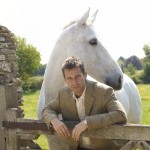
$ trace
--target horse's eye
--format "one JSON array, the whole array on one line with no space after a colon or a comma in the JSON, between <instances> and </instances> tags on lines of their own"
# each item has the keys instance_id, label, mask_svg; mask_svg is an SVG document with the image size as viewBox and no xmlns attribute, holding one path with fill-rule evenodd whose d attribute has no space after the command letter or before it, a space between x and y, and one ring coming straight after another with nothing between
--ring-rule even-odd
<instances>
[{"instance_id":1,"label":"horse's eye","mask_svg":"<svg viewBox=\"0 0 150 150\"><path fill-rule=\"evenodd\" d=\"M97 39L95 38L91 40L88 42L92 45L97 45Z\"/></svg>"}]
</instances>

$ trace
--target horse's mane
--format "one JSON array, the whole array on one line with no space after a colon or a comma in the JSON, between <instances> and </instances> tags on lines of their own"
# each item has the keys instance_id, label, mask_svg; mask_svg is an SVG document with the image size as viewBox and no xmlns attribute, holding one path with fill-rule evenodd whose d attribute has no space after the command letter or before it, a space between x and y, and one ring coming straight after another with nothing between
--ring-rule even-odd
<instances>
[{"instance_id":1,"label":"horse's mane","mask_svg":"<svg viewBox=\"0 0 150 150\"><path fill-rule=\"evenodd\" d=\"M63 29L65 29L74 24L79 21L78 20L77 18L76 20L74 20L65 25Z\"/></svg>"}]
</instances>

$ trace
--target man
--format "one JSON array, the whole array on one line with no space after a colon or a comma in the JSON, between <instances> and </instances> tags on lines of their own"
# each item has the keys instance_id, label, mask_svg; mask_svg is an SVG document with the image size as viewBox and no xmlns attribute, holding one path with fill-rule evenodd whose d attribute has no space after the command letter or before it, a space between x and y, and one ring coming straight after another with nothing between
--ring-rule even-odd
<instances>
[{"instance_id":1,"label":"man","mask_svg":"<svg viewBox=\"0 0 150 150\"><path fill-rule=\"evenodd\" d=\"M127 119L124 109L120 103L116 98L114 92L112 88L104 84L86 80L87 74L85 71L83 62L78 58L72 57L67 58L62 66L62 72L66 83L67 84L60 89L57 98L51 102L43 109L42 114L43 119L49 128L52 125L57 134L58 135L51 135L49 139L50 143L49 144L51 150L75 150L80 149L79 146L83 149L102 150L113 150L115 149L112 141L108 140L100 139L86 137L80 138L81 133L86 130L92 130L101 128L109 126L116 123L126 123ZM73 128L71 135L66 125L62 121L57 118L60 113L63 120L68 121L78 121L80 122Z\"/></svg>"}]
</instances>

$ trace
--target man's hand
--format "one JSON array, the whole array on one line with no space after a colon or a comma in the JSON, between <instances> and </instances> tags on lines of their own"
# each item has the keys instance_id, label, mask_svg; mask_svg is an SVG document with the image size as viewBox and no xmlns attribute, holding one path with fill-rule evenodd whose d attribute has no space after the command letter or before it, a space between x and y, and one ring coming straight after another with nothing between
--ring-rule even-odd
<instances>
[{"instance_id":1,"label":"man's hand","mask_svg":"<svg viewBox=\"0 0 150 150\"><path fill-rule=\"evenodd\" d=\"M79 142L80 134L87 129L87 125L83 122L85 121L83 121L81 122L75 126L75 127L72 131L72 136L73 140L77 142L78 140Z\"/></svg>"},{"instance_id":2,"label":"man's hand","mask_svg":"<svg viewBox=\"0 0 150 150\"><path fill-rule=\"evenodd\" d=\"M52 124L54 129L57 133L58 135L63 136L70 136L69 130L68 129L66 125L57 118L53 118L55 119L52 119L51 124Z\"/></svg>"}]
</instances>

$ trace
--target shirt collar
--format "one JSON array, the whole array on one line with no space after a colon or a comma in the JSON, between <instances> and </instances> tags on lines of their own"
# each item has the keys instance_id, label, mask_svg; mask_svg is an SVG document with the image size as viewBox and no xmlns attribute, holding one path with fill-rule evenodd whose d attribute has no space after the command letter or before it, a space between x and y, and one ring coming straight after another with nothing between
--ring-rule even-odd
<instances>
[{"instance_id":1,"label":"shirt collar","mask_svg":"<svg viewBox=\"0 0 150 150\"><path fill-rule=\"evenodd\" d=\"M75 95L73 91L73 98L76 100L84 99L85 95L86 87L85 85L85 88L81 96L80 96L78 99Z\"/></svg>"}]
</instances>

